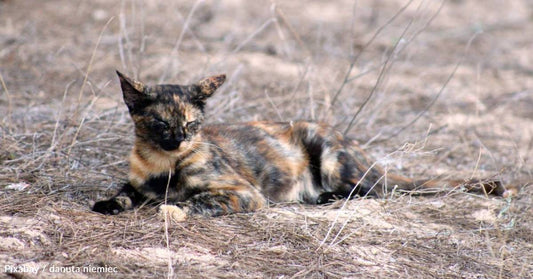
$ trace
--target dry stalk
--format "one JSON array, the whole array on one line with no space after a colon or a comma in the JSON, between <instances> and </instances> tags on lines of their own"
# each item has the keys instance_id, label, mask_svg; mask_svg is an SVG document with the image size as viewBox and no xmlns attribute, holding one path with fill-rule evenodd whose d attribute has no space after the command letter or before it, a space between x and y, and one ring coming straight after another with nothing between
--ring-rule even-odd
<instances>
[{"instance_id":1,"label":"dry stalk","mask_svg":"<svg viewBox=\"0 0 533 279\"><path fill-rule=\"evenodd\" d=\"M282 115L277 106L269 95L268 92L269 91L265 89L264 94L265 92L265 96L269 102L270 103L277 114L278 117L280 121L284 121L284 119Z\"/></svg>"},{"instance_id":2,"label":"dry stalk","mask_svg":"<svg viewBox=\"0 0 533 279\"><path fill-rule=\"evenodd\" d=\"M334 106L339 96L342 92L345 86L349 81L351 73L357 62L360 57L368 47L372 44L379 34L397 18L410 6L413 1L414 0L410 0L410 1L400 8L386 23L379 27L370 39L352 59L344 77L343 81L340 86L337 90L332 100L330 106L331 110Z\"/></svg>"},{"instance_id":3,"label":"dry stalk","mask_svg":"<svg viewBox=\"0 0 533 279\"><path fill-rule=\"evenodd\" d=\"M343 211L351 197L353 196L355 189L358 189L360 182L364 180L369 172L370 172L377 163L377 161L371 165L368 169L361 177L355 186L353 187L345 201L343 203L341 207L337 210L337 214L334 219L331 223L330 227L327 232L325 236L319 245L317 249L317 250L321 248L325 243L328 239L334 228L340 216L340 213ZM369 192L373 189L377 182L376 182Z\"/></svg>"},{"instance_id":4,"label":"dry stalk","mask_svg":"<svg viewBox=\"0 0 533 279\"><path fill-rule=\"evenodd\" d=\"M111 17L106 23L102 29L99 35L96 43L90 58L84 77L78 96L78 103L77 101L78 106L74 114L74 118L78 118L78 112L82 97L85 86L88 80L88 77L91 71L94 59L96 55L96 52L99 46L104 32L107 28L110 23L114 20L114 17Z\"/></svg>"},{"instance_id":5,"label":"dry stalk","mask_svg":"<svg viewBox=\"0 0 533 279\"><path fill-rule=\"evenodd\" d=\"M79 134L80 133L82 128L89 113L99 97L99 93L101 92L101 88L100 90L92 99L90 103L87 107L83 116L78 126L74 135L71 143L69 147L68 146L67 157L69 158L73 147L76 145ZM105 88L109 83L109 82L104 85Z\"/></svg>"},{"instance_id":6,"label":"dry stalk","mask_svg":"<svg viewBox=\"0 0 533 279\"><path fill-rule=\"evenodd\" d=\"M206 0L197 0L194 4L186 18L181 31L172 50L171 50L169 62L168 61L167 66L159 80L159 83L162 83L167 77L169 72L172 65L172 58L176 57L177 58L179 57L178 53L184 36L187 29L188 31L190 23L192 17L199 5L205 1Z\"/></svg>"},{"instance_id":7,"label":"dry stalk","mask_svg":"<svg viewBox=\"0 0 533 279\"><path fill-rule=\"evenodd\" d=\"M454 68L444 83L441 87L439 91L426 107L420 112L407 124L403 126L386 138L378 141L378 142L385 141L389 140L397 136L421 118L421 116L425 114L435 103L442 94L449 83L453 78L455 74L465 58L471 45L473 41L481 32L477 32L471 37L466 46L464 52L463 56L461 58L456 64Z\"/></svg>"},{"instance_id":8,"label":"dry stalk","mask_svg":"<svg viewBox=\"0 0 533 279\"><path fill-rule=\"evenodd\" d=\"M132 62L132 59L131 42L127 31L125 15L124 11L125 7L125 1L123 0L121 2L121 10L119 16L119 24L121 32L122 35L125 40L128 47L128 57L129 63L131 66ZM127 68L125 58L124 50L124 46L121 38L118 39L120 62L121 60L122 68L125 69ZM136 78L138 78L137 75Z\"/></svg>"},{"instance_id":9,"label":"dry stalk","mask_svg":"<svg viewBox=\"0 0 533 279\"><path fill-rule=\"evenodd\" d=\"M170 247L169 225L170 219L166 211L163 211L164 216L164 230L166 246L168 253L167 265L168 267L168 273L167 278L173 278L174 274L174 270L172 260L172 251ZM168 179L165 191L164 204L167 205L168 195L172 173L172 169L169 169L169 172Z\"/></svg>"},{"instance_id":10,"label":"dry stalk","mask_svg":"<svg viewBox=\"0 0 533 279\"><path fill-rule=\"evenodd\" d=\"M1 84L7 99L8 105L8 109L7 113L8 123L11 123L12 106L12 102L10 94L8 89L3 78L2 74L0 72L0 84Z\"/></svg>"},{"instance_id":11,"label":"dry stalk","mask_svg":"<svg viewBox=\"0 0 533 279\"><path fill-rule=\"evenodd\" d=\"M408 40L404 43L404 38L413 22L414 22L416 17L411 18L393 47L390 54L383 65L374 85L371 91L367 97L359 107L355 114L353 116L344 132L345 136L349 131L356 123L357 117L364 108L368 103L380 85L387 72L391 69L393 64L395 60L394 58L406 48L408 44L412 41L423 31L424 31L440 12L444 4L444 0L438 9L420 30L419 30ZM420 11L421 7L424 2L423 0L418 6L417 11ZM403 47L398 48L400 45L401 42Z\"/></svg>"},{"instance_id":12,"label":"dry stalk","mask_svg":"<svg viewBox=\"0 0 533 279\"><path fill-rule=\"evenodd\" d=\"M291 34L295 39L299 45L300 49L305 50L306 55L310 56L311 52L307 46L308 45L304 43L299 35L294 29L287 19L287 18L284 13L279 7L278 5L273 2L273 0L271 0L272 5L272 9L277 16L281 21L287 28ZM278 26L278 23L276 19L276 23Z\"/></svg>"},{"instance_id":13,"label":"dry stalk","mask_svg":"<svg viewBox=\"0 0 533 279\"><path fill-rule=\"evenodd\" d=\"M238 52L247 44L254 38L264 30L271 24L276 21L276 19L271 17L272 18L269 18L258 28L246 38L230 52L230 55L234 54Z\"/></svg>"},{"instance_id":14,"label":"dry stalk","mask_svg":"<svg viewBox=\"0 0 533 279\"><path fill-rule=\"evenodd\" d=\"M66 85L62 99L61 104L61 108L57 115L53 133L52 132L52 137L49 149L48 149L50 153L55 149L57 144L56 141L57 133L59 126L60 121L62 116L64 112L64 106L66 97L70 88L75 82L76 81L71 81Z\"/></svg>"}]
</instances>

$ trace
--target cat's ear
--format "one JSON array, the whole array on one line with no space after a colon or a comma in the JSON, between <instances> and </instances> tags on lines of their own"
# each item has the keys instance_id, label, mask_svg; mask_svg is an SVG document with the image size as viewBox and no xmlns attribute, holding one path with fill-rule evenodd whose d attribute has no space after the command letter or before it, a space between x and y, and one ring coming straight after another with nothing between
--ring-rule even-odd
<instances>
[{"instance_id":1,"label":"cat's ear","mask_svg":"<svg viewBox=\"0 0 533 279\"><path fill-rule=\"evenodd\" d=\"M123 93L124 100L130 111L132 111L148 101L149 97L145 92L146 86L142 83L131 78L130 78L118 71L116 71L120 81L121 86Z\"/></svg>"},{"instance_id":2,"label":"cat's ear","mask_svg":"<svg viewBox=\"0 0 533 279\"><path fill-rule=\"evenodd\" d=\"M223 84L226 79L226 75L224 74L220 74L222 75L217 75L205 78L201 80L196 84L198 87L197 98L200 100L204 100L210 97L216 90L218 88Z\"/></svg>"}]
</instances>

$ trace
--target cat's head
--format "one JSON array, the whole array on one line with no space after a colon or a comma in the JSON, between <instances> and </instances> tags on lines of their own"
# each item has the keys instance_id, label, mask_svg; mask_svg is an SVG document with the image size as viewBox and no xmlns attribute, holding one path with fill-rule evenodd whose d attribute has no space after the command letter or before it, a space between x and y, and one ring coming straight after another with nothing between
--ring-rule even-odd
<instances>
[{"instance_id":1,"label":"cat's head","mask_svg":"<svg viewBox=\"0 0 533 279\"><path fill-rule=\"evenodd\" d=\"M135 131L137 138L157 149L168 151L176 151L185 144L190 142L198 132L204 119L204 108L206 100L225 82L225 75L212 76L190 85L172 85L168 84L149 86L128 77L117 71L120 81L124 99L135 125Z\"/></svg>"}]
</instances>

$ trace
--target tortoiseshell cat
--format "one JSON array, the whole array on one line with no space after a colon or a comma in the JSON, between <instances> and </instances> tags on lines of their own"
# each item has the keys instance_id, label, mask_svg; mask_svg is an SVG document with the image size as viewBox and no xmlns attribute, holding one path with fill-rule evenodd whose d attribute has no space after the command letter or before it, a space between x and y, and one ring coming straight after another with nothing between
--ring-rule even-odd
<instances>
[{"instance_id":1,"label":"tortoiseshell cat","mask_svg":"<svg viewBox=\"0 0 533 279\"><path fill-rule=\"evenodd\" d=\"M105 214L115 214L135 207L145 202L165 203L161 208L180 220L192 215L216 216L231 213L253 211L264 206L269 202L301 202L311 204L327 203L336 198L348 198L358 195L382 196L395 188L400 190L433 189L440 187L454 187L462 185L471 190L475 189L502 195L505 190L499 182L414 180L386 173L371 161L353 140L346 138L326 125L309 122L276 123L272 122L254 122L238 124L219 124L203 125L206 101L225 80L225 75L211 76L191 85L165 85L147 86L118 72L124 99L135 125L135 142L130 158L129 181L113 198L95 203L93 210Z\"/></svg>"}]
</instances>

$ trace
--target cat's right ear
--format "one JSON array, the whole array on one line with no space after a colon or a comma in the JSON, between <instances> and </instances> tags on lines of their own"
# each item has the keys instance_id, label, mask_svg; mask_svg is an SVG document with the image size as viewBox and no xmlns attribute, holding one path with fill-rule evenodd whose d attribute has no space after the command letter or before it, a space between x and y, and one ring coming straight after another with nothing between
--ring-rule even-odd
<instances>
[{"instance_id":1,"label":"cat's right ear","mask_svg":"<svg viewBox=\"0 0 533 279\"><path fill-rule=\"evenodd\" d=\"M226 75L224 74L219 74L221 75L217 75L205 78L199 81L197 84L199 91L196 97L198 99L204 101L209 97L212 96L215 91L224 83L226 79Z\"/></svg>"},{"instance_id":2,"label":"cat's right ear","mask_svg":"<svg viewBox=\"0 0 533 279\"><path fill-rule=\"evenodd\" d=\"M142 83L133 79L128 77L117 70L116 72L119 78L123 94L124 100L130 111L131 112L143 105L149 100L148 97L149 97L145 92L146 86Z\"/></svg>"}]
</instances>

